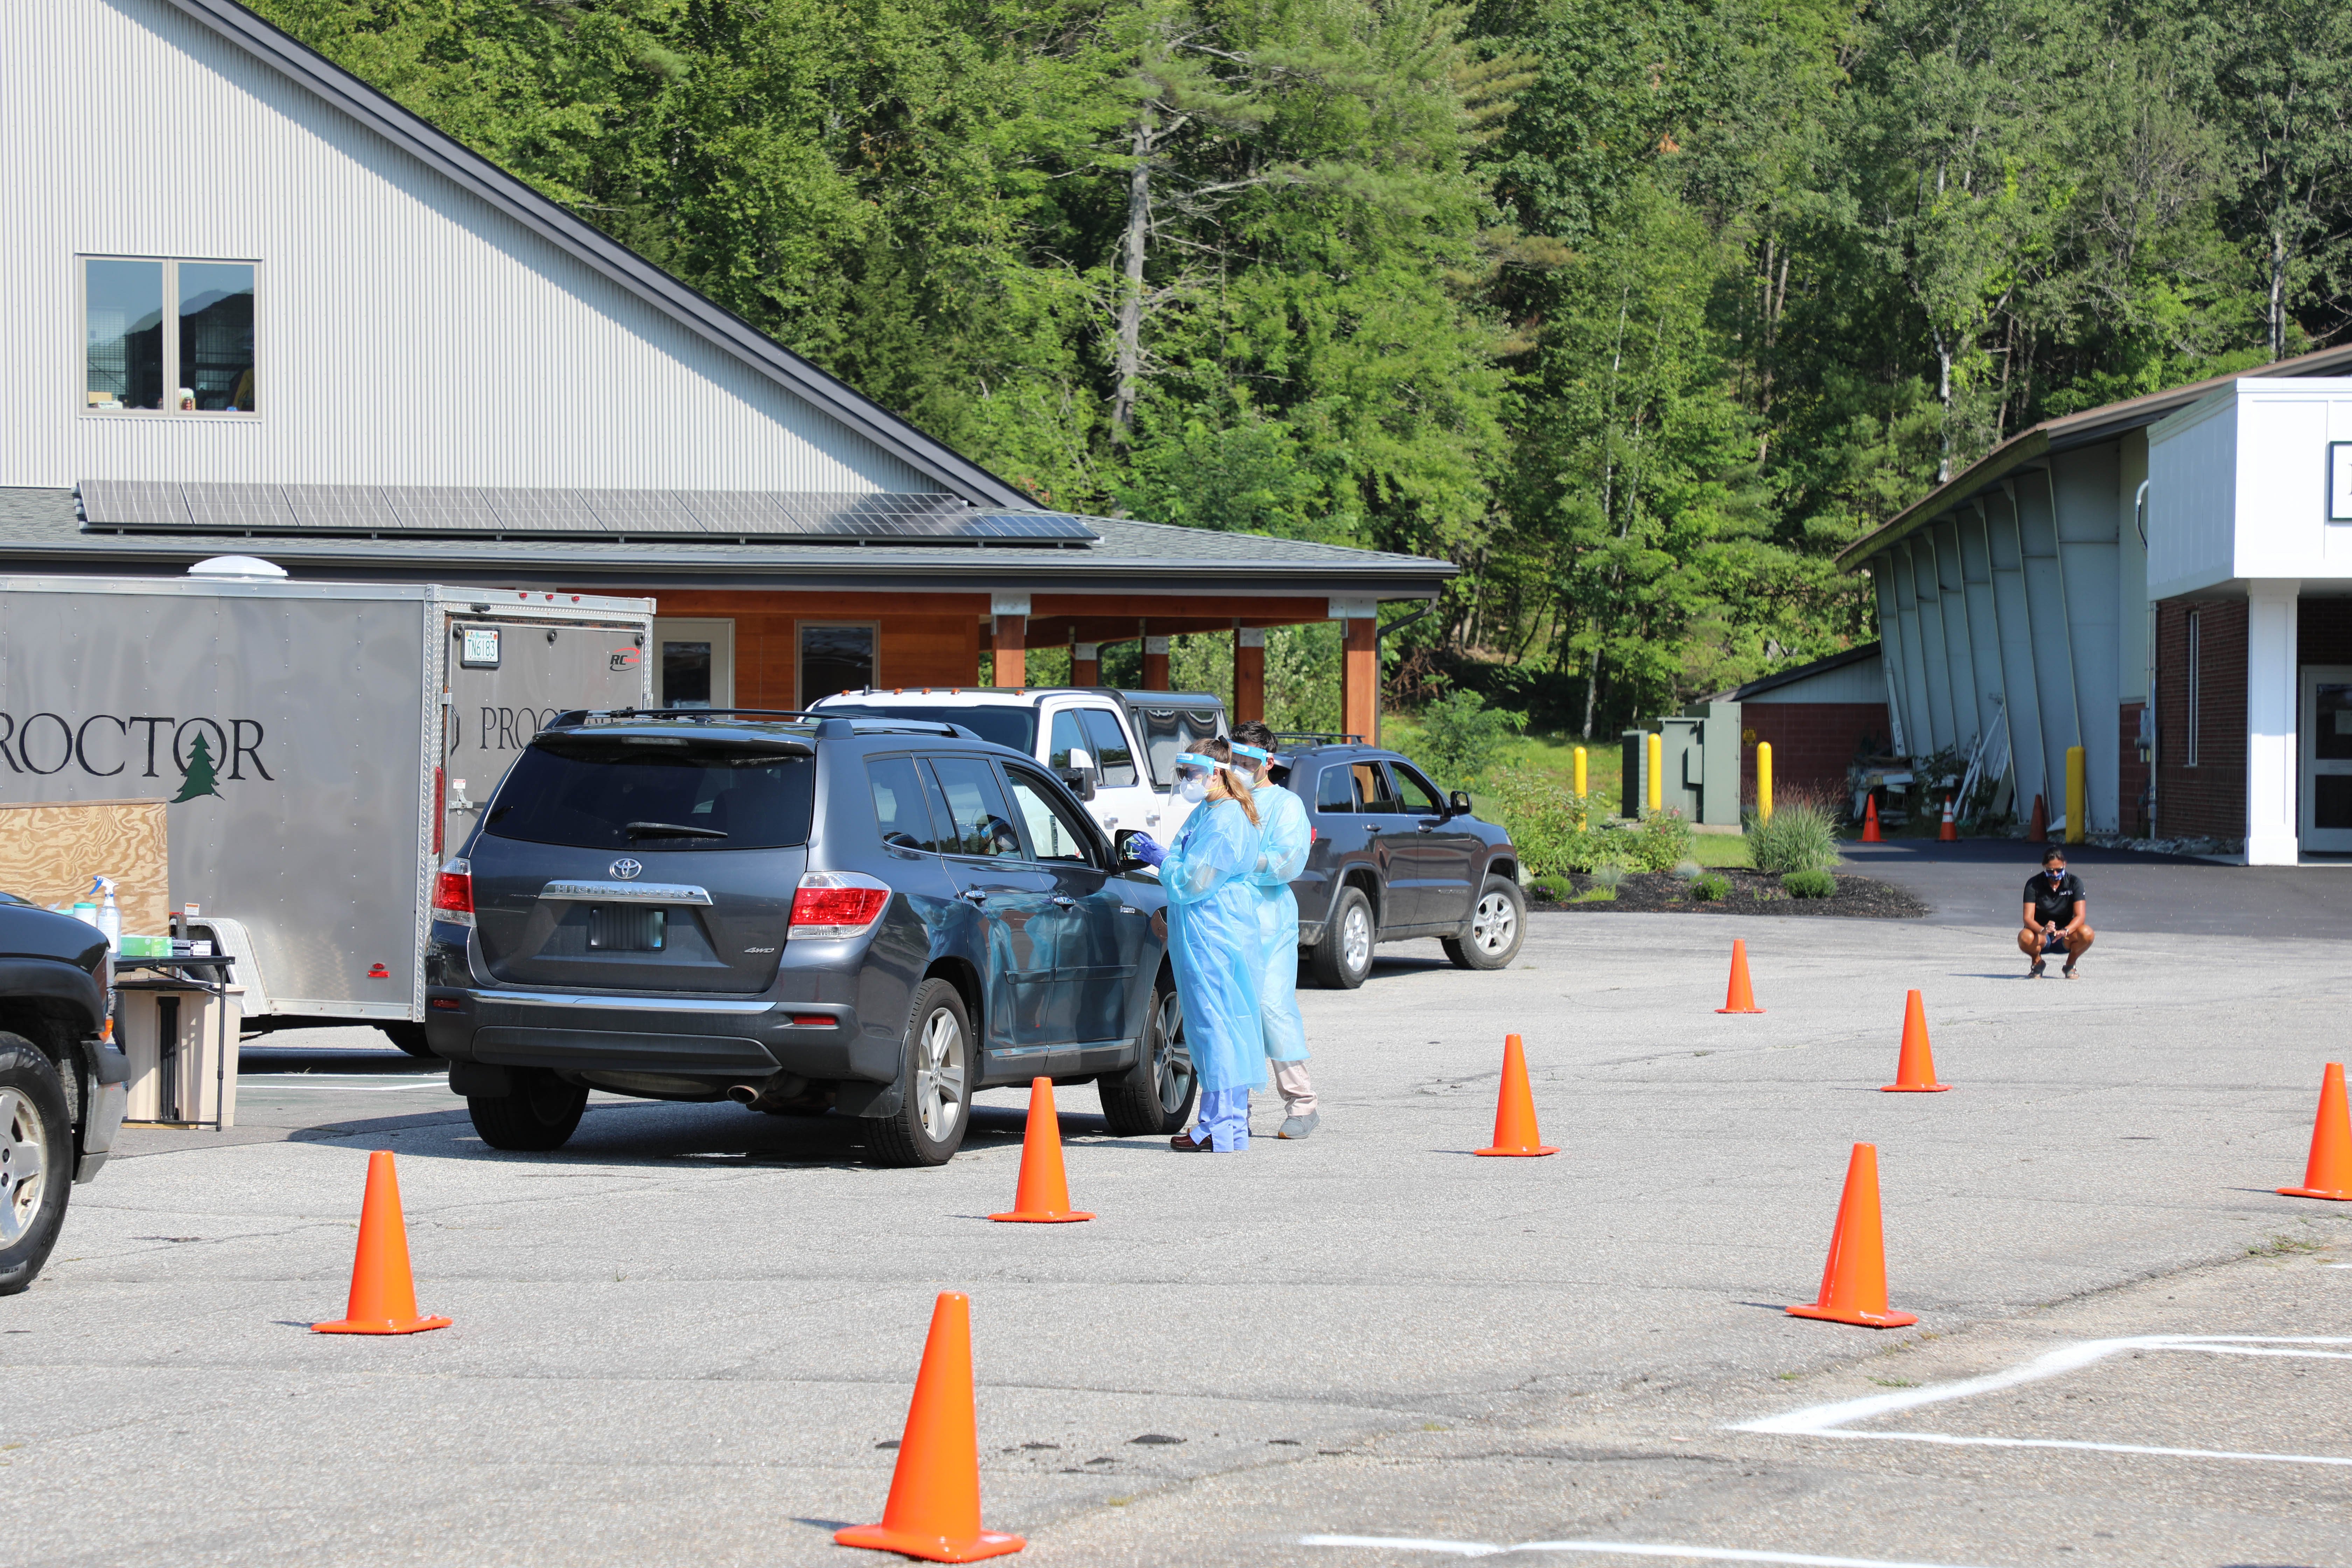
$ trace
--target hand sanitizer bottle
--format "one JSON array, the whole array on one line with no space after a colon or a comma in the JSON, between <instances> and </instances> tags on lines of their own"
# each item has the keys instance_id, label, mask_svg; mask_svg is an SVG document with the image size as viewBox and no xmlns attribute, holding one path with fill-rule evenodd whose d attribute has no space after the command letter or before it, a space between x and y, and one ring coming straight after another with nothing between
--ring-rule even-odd
<instances>
[{"instance_id":1,"label":"hand sanitizer bottle","mask_svg":"<svg viewBox=\"0 0 2352 1568\"><path fill-rule=\"evenodd\" d=\"M121 914L114 890L114 882L111 878L97 877L93 890L102 894L95 923L108 942L110 951L119 954L121 931Z\"/></svg>"}]
</instances>

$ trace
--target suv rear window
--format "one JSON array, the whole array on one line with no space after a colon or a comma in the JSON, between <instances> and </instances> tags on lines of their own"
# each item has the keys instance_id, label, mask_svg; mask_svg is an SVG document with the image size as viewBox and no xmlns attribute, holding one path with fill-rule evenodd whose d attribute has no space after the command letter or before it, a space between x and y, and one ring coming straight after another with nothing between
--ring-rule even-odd
<instances>
[{"instance_id":1,"label":"suv rear window","mask_svg":"<svg viewBox=\"0 0 2352 1568\"><path fill-rule=\"evenodd\" d=\"M484 829L496 837L527 842L614 850L705 851L792 847L807 843L813 811L814 762L761 749L647 738L562 737L538 740L524 751L500 788ZM666 835L662 827L685 827L698 832Z\"/></svg>"}]
</instances>

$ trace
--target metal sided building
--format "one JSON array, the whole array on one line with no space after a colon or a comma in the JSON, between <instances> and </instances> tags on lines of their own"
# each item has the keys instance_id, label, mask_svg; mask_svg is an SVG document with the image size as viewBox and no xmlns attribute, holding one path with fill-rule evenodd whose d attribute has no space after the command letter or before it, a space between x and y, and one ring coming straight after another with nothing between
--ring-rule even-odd
<instances>
[{"instance_id":1,"label":"metal sided building","mask_svg":"<svg viewBox=\"0 0 2352 1568\"><path fill-rule=\"evenodd\" d=\"M1030 647L1068 645L1078 682L1093 681L1102 644L1140 640L1146 685L1165 686L1169 636L1215 630L1233 638L1237 714L1260 716L1265 627L1329 620L1342 623L1345 727L1374 728L1381 605L1430 601L1454 569L1437 560L1056 512L798 357L230 0L7 0L0 18L0 296L10 302L14 351L0 366L0 571L167 574L228 552L267 556L298 577L445 582L512 592L635 595L657 599L656 683L665 703L790 707L848 685L972 685L985 649L1000 683L1021 684Z\"/></svg>"},{"instance_id":2,"label":"metal sided building","mask_svg":"<svg viewBox=\"0 0 2352 1568\"><path fill-rule=\"evenodd\" d=\"M2352 535L2328 524L2334 442L2352 445L2351 348L2344 346L2051 420L2017 435L1840 555L1840 564L1870 573L1879 610L1888 719L1895 749L1918 759L1949 748L1967 755L1992 731L1986 754L2008 759L1995 805L2024 815L2038 794L2055 818L2064 811L2066 750L2084 748L2088 831L2242 840L2255 863L2293 863L2300 853L2352 850L2352 784L2313 785L2335 760L2301 710L2337 697L2312 695L2334 658L2352 666L2352 614L2337 627L2336 592L2352 592ZM2339 830L2311 816L2344 793ZM2352 721L2347 721L2343 773L2352 776ZM2352 668L2345 668L2343 701L2352 711Z\"/></svg>"}]
</instances>

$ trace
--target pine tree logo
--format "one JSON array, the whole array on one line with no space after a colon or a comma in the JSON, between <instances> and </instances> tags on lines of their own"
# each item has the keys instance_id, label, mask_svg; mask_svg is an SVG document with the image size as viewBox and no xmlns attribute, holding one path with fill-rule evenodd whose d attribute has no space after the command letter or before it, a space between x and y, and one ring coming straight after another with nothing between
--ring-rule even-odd
<instances>
[{"instance_id":1,"label":"pine tree logo","mask_svg":"<svg viewBox=\"0 0 2352 1568\"><path fill-rule=\"evenodd\" d=\"M184 782L180 792L173 799L173 805L205 795L221 796L217 788L216 770L206 736L200 731L193 741L188 760L184 768Z\"/></svg>"}]
</instances>

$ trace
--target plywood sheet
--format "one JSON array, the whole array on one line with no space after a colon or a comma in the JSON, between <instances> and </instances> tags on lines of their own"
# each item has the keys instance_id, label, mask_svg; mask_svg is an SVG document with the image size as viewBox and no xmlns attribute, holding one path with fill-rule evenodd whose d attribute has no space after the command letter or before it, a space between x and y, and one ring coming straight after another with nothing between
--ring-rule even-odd
<instances>
[{"instance_id":1,"label":"plywood sheet","mask_svg":"<svg viewBox=\"0 0 2352 1568\"><path fill-rule=\"evenodd\" d=\"M169 897L165 803L160 799L0 806L0 889L43 906L71 905L100 874L113 879L124 933L159 936L168 931Z\"/></svg>"}]
</instances>

